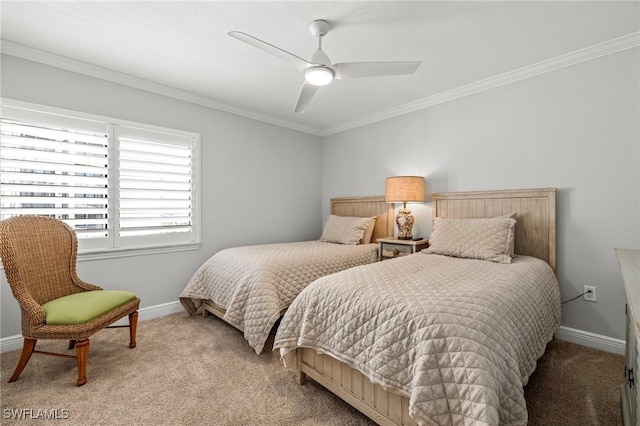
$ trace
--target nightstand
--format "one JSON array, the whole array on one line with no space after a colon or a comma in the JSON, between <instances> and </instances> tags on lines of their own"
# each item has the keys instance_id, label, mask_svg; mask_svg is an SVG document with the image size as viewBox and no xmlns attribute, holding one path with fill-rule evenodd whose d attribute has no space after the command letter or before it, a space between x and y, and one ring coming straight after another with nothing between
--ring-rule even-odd
<instances>
[{"instance_id":1,"label":"nightstand","mask_svg":"<svg viewBox=\"0 0 640 426\"><path fill-rule=\"evenodd\" d=\"M379 245L378 254L378 260L390 259L401 256L412 254L428 247L428 240L424 239L415 241L413 240L402 240L395 238L379 238L377 241Z\"/></svg>"},{"instance_id":2,"label":"nightstand","mask_svg":"<svg viewBox=\"0 0 640 426\"><path fill-rule=\"evenodd\" d=\"M638 374L640 370L640 287L640 250L626 249L616 249L615 252L617 256L623 280L627 300L625 311L627 317L626 326L625 365L625 384L622 390L622 418L624 426L638 425L640 405L640 393L638 393Z\"/></svg>"}]
</instances>

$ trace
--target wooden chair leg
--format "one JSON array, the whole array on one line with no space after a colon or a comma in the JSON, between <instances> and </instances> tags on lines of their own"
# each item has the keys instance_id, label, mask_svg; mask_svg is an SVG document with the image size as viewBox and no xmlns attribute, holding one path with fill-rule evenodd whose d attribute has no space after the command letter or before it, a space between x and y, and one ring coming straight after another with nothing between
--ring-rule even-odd
<instances>
[{"instance_id":1,"label":"wooden chair leg","mask_svg":"<svg viewBox=\"0 0 640 426\"><path fill-rule=\"evenodd\" d=\"M131 348L135 348L136 346L136 334L137 328L138 312L136 311L128 315L130 316L129 317L130 338L130 342L129 347Z\"/></svg>"},{"instance_id":2,"label":"wooden chair leg","mask_svg":"<svg viewBox=\"0 0 640 426\"><path fill-rule=\"evenodd\" d=\"M89 349L89 339L84 340L76 341L76 356L77 360L78 372L77 386L81 386L85 384L87 380L86 375L87 364Z\"/></svg>"},{"instance_id":3,"label":"wooden chair leg","mask_svg":"<svg viewBox=\"0 0 640 426\"><path fill-rule=\"evenodd\" d=\"M22 352L17 366L14 372L9 381L10 382L16 381L28 362L30 358L34 351L37 340L38 339L24 338Z\"/></svg>"},{"instance_id":4,"label":"wooden chair leg","mask_svg":"<svg viewBox=\"0 0 640 426\"><path fill-rule=\"evenodd\" d=\"M69 340L69 342L68 349L70 350L74 349L76 344L76 340Z\"/></svg>"}]
</instances>

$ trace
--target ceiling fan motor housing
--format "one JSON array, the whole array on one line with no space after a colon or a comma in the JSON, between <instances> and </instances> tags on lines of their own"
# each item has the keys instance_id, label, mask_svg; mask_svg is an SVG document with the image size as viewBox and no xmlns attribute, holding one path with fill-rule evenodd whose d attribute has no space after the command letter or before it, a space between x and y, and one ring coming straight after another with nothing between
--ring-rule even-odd
<instances>
[{"instance_id":1,"label":"ceiling fan motor housing","mask_svg":"<svg viewBox=\"0 0 640 426\"><path fill-rule=\"evenodd\" d=\"M311 56L308 61L313 64L318 64L323 65L329 67L331 66L331 62L328 56L322 49L318 48Z\"/></svg>"}]
</instances>

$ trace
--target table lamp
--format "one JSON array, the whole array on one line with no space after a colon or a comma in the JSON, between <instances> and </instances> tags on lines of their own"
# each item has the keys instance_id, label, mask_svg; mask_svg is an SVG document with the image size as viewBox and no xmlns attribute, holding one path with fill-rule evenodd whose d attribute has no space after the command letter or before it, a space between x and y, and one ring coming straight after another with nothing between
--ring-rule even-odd
<instances>
[{"instance_id":1,"label":"table lamp","mask_svg":"<svg viewBox=\"0 0 640 426\"><path fill-rule=\"evenodd\" d=\"M396 216L396 223L398 230L397 239L408 240L413 238L412 233L412 229L414 222L414 218L410 211L406 208L406 203L411 202L426 202L426 191L425 178L420 176L395 176L386 178L385 183L385 201L388 203L403 203L403 207L400 208Z\"/></svg>"}]
</instances>

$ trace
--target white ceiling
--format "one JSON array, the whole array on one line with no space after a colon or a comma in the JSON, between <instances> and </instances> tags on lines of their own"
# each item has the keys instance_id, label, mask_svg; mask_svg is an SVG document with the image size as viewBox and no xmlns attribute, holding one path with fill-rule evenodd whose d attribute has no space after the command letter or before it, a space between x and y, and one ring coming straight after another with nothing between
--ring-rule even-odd
<instances>
[{"instance_id":1,"label":"white ceiling","mask_svg":"<svg viewBox=\"0 0 640 426\"><path fill-rule=\"evenodd\" d=\"M414 108L446 94L480 82L523 73L593 46L635 33L631 44L638 46L639 2L587 1L536 1L460 2L456 1L334 2L246 2L192 1L144 2L1 1L2 52L110 78L317 134L326 134ZM323 40L323 48L333 62L421 60L422 64L414 75L336 81L320 89L304 113L293 112L303 79L302 74L291 64L232 38L226 33L233 30L243 31L302 57L309 57L316 47L316 39L308 32L308 23L315 19L326 19L333 25L331 31Z\"/></svg>"}]
</instances>

